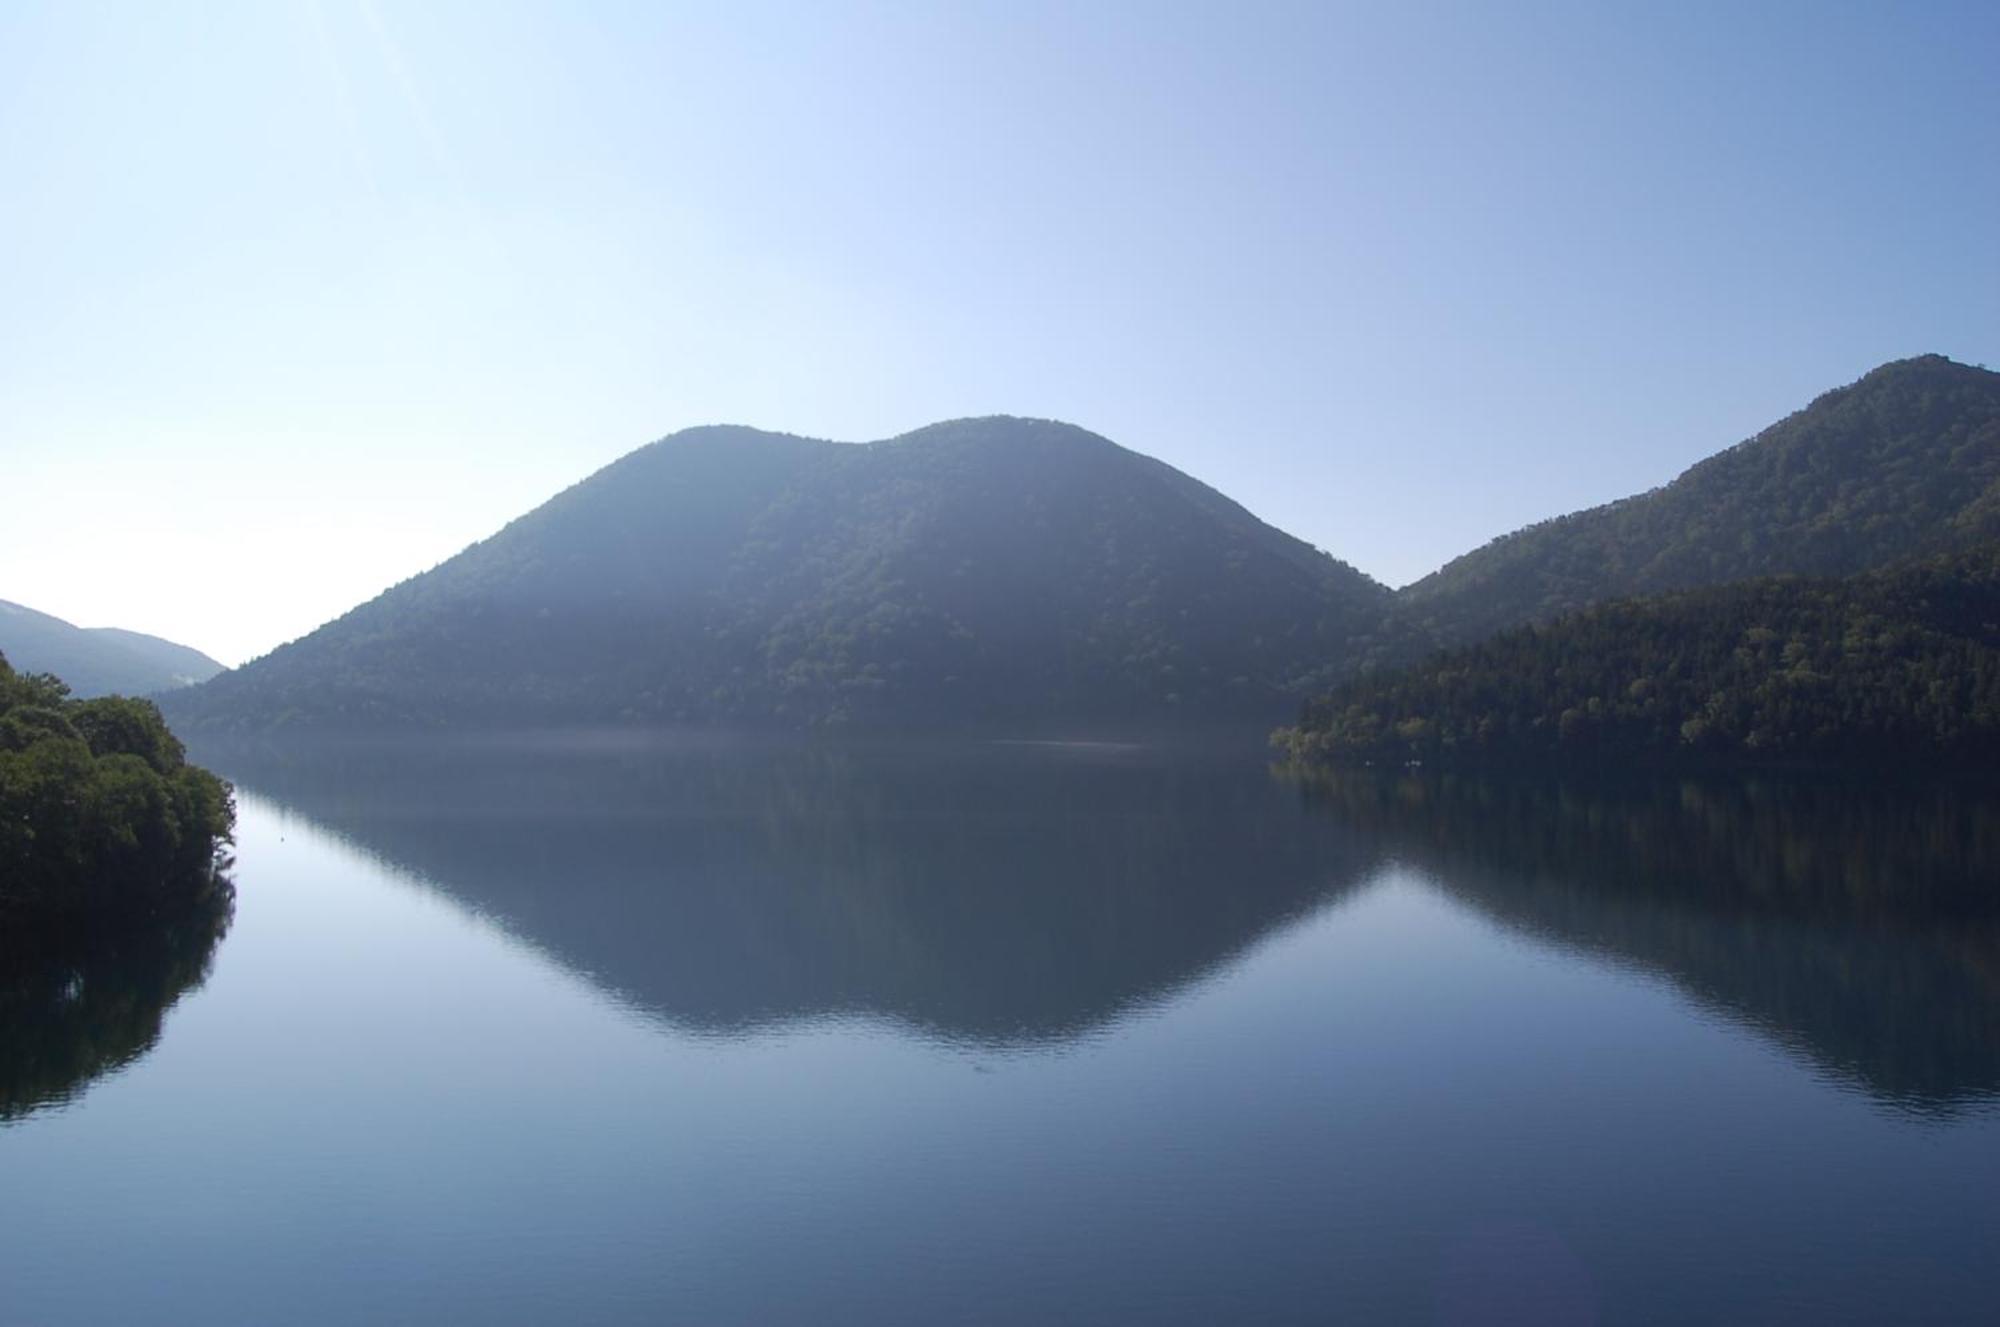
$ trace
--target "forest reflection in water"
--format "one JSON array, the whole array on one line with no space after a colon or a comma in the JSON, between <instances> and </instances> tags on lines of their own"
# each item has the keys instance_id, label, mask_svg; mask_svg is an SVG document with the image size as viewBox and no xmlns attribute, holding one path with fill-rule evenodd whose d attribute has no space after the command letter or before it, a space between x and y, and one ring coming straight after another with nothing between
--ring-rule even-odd
<instances>
[{"instance_id":1,"label":"forest reflection in water","mask_svg":"<svg viewBox=\"0 0 2000 1327\"><path fill-rule=\"evenodd\" d=\"M1391 862L1417 868L1440 892L1519 934L1667 977L1690 996L1888 1105L1937 1112L2000 1094L2000 803L1990 788L1962 781L1903 784L1787 774L1579 781L1352 772L1295 778L1232 755L1089 745L656 743L631 738L378 744L227 753L223 766L250 786L487 915L632 1004L684 1030L721 1035L835 1016L877 1016L940 1038L1020 1047L1069 1041L1203 979L1270 934L1377 879Z\"/></svg>"},{"instance_id":2,"label":"forest reflection in water","mask_svg":"<svg viewBox=\"0 0 2000 1327\"><path fill-rule=\"evenodd\" d=\"M1963 780L1900 781L1803 773L1576 779L1364 772L1317 772L1300 783L1307 800L1464 903L1533 938L1663 975L1699 1002L1807 1057L1819 1070L1899 1108L1938 1113L2000 1096L2000 798L1987 782Z\"/></svg>"},{"instance_id":3,"label":"forest reflection in water","mask_svg":"<svg viewBox=\"0 0 2000 1327\"><path fill-rule=\"evenodd\" d=\"M155 920L98 933L62 934L0 933L0 1125L73 1100L94 1081L142 1058L158 1043L166 1013L187 993L199 988L208 975L216 949L229 928L233 907L229 891L182 916Z\"/></svg>"}]
</instances>

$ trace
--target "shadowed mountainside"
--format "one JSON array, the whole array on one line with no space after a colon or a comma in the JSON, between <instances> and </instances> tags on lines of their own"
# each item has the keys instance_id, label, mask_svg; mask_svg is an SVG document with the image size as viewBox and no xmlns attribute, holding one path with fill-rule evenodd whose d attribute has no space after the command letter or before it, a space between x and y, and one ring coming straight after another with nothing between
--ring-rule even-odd
<instances>
[{"instance_id":1,"label":"shadowed mountainside","mask_svg":"<svg viewBox=\"0 0 2000 1327\"><path fill-rule=\"evenodd\" d=\"M1947 552L2000 536L2000 374L1928 354L1884 365L1734 447L1702 461L1660 489L1525 528L1464 555L1397 594L1399 617L1425 640L1453 645L1607 600L1778 575L1845 576L1912 557Z\"/></svg>"},{"instance_id":2,"label":"shadowed mountainside","mask_svg":"<svg viewBox=\"0 0 2000 1327\"><path fill-rule=\"evenodd\" d=\"M2000 539L2000 375L1931 355L1885 365L1655 491L1528 528L1488 545L1395 594L1173 469L1068 424L1002 417L951 421L884 442L848 445L727 427L690 429L627 456L448 561L265 657L165 700L177 723L207 732L493 729L550 723L904 727L987 726L1052 735L1192 723L1283 721L1301 700L1367 670L1614 599L1702 589L1763 576L1847 576Z\"/></svg>"},{"instance_id":3,"label":"shadowed mountainside","mask_svg":"<svg viewBox=\"0 0 2000 1327\"><path fill-rule=\"evenodd\" d=\"M1419 665L1370 673L1306 704L1298 726L1277 735L1295 758L1355 762L1451 761L1484 763L1562 760L1616 764L1703 759L1950 764L1991 768L2000 758L2000 542L1894 569L1833 580L1779 578L1611 603L1436 655Z\"/></svg>"},{"instance_id":4,"label":"shadowed mountainside","mask_svg":"<svg viewBox=\"0 0 2000 1327\"><path fill-rule=\"evenodd\" d=\"M1170 467L1067 424L991 417L941 424L889 441L855 446L725 427L689 430L628 455L473 547L296 642L170 702L177 722L212 730L712 720L794 726L851 723L1158 721L1184 716L1283 717L1378 623L1390 592Z\"/></svg>"}]
</instances>

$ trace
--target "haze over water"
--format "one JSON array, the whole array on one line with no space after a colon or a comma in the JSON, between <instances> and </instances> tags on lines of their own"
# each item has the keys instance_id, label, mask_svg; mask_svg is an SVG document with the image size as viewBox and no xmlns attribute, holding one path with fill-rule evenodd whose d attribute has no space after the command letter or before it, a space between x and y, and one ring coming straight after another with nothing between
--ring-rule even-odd
<instances>
[{"instance_id":1,"label":"haze over water","mask_svg":"<svg viewBox=\"0 0 2000 1327\"><path fill-rule=\"evenodd\" d=\"M0 1052L0 1280L20 1321L1103 1321L1968 1322L2000 1299L2000 947L1983 885L1998 863L1989 798L1949 785L1890 790L1778 777L1582 786L1354 776L1302 787L1247 756L1115 746L610 744L347 745L311 756L213 755L242 787L238 914L208 973L131 950L7 996L0 1024L49 1032ZM146 1014L185 988L150 1043Z\"/></svg>"}]
</instances>

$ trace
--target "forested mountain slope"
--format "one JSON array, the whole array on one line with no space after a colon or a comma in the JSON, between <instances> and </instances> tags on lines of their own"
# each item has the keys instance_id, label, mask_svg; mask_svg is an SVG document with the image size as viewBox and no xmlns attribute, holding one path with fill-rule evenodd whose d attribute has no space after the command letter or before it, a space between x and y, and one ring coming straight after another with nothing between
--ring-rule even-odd
<instances>
[{"instance_id":1,"label":"forested mountain slope","mask_svg":"<svg viewBox=\"0 0 2000 1327\"><path fill-rule=\"evenodd\" d=\"M1002 720L1043 722L1268 716L1274 722L1334 675L1388 608L1389 591L1170 467L1065 424L1001 417L947 422L878 444L848 445L725 427L688 430L630 454L455 557L274 653L171 701L177 720L196 728L716 720L802 725Z\"/></svg>"},{"instance_id":2,"label":"forested mountain slope","mask_svg":"<svg viewBox=\"0 0 2000 1327\"><path fill-rule=\"evenodd\" d=\"M1280 737L1296 757L1356 761L1516 760L1548 757L1866 759L2000 762L2000 542L1967 551L1841 579L1776 578L1605 604L1546 623L1518 628L1408 668L1373 673L1308 704L1300 724Z\"/></svg>"},{"instance_id":3,"label":"forested mountain slope","mask_svg":"<svg viewBox=\"0 0 2000 1327\"><path fill-rule=\"evenodd\" d=\"M1932 355L1885 364L1851 385L1831 392L1746 442L1701 462L1661 489L1522 529L1463 556L1397 594L1397 620L1410 631L1401 648L1469 642L1506 627L1542 620L1600 601L1775 575L1843 576L1918 555L1950 551L2000 536L2000 374Z\"/></svg>"}]
</instances>

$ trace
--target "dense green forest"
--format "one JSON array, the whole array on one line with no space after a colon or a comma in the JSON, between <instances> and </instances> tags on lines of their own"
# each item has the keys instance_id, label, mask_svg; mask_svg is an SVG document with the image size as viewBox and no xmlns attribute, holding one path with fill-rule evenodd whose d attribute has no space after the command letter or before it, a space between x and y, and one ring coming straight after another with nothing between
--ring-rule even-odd
<instances>
[{"instance_id":1,"label":"dense green forest","mask_svg":"<svg viewBox=\"0 0 2000 1327\"><path fill-rule=\"evenodd\" d=\"M623 458L468 550L273 654L165 702L177 723L211 730L714 720L805 725L1172 718L1189 714L1277 722L1330 676L1387 607L1388 589L1269 525L1187 476L1076 427L1041 421L993 417L938 425L889 441L854 446L724 427L689 430Z\"/></svg>"},{"instance_id":2,"label":"dense green forest","mask_svg":"<svg viewBox=\"0 0 2000 1327\"><path fill-rule=\"evenodd\" d=\"M0 599L0 650L21 673L48 673L62 678L74 696L89 697L114 694L143 695L196 684L223 672L222 664L195 649L153 636L116 628L79 628L60 618Z\"/></svg>"},{"instance_id":3,"label":"dense green forest","mask_svg":"<svg viewBox=\"0 0 2000 1327\"><path fill-rule=\"evenodd\" d=\"M1660 489L1523 529L1471 552L1398 593L1397 617L1410 634L1402 643L1463 644L1511 626L1547 619L1602 601L1775 575L1843 576L2000 537L2000 374L1932 355L1886 364L1738 445L1703 461Z\"/></svg>"},{"instance_id":4,"label":"dense green forest","mask_svg":"<svg viewBox=\"0 0 2000 1327\"><path fill-rule=\"evenodd\" d=\"M226 783L190 763L152 701L120 697L73 699L63 683L50 675L17 673L0 655L0 931L89 930L128 925L154 925L197 908L227 908L231 888L219 872L219 859L233 831L233 799Z\"/></svg>"},{"instance_id":5,"label":"dense green forest","mask_svg":"<svg viewBox=\"0 0 2000 1327\"><path fill-rule=\"evenodd\" d=\"M1755 759L1912 759L1990 762L2000 757L2000 542L1971 551L1844 579L1777 578L1604 605L1436 656L1419 666L1367 675L1307 704L1298 727L1281 731L1277 740L1296 758L1366 760L1720 756Z\"/></svg>"}]
</instances>

